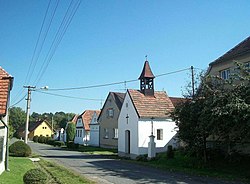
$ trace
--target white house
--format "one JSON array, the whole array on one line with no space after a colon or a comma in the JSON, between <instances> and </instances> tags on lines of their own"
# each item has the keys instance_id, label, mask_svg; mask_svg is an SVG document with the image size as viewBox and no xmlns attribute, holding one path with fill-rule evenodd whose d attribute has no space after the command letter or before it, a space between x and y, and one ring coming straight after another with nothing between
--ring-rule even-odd
<instances>
[{"instance_id":1,"label":"white house","mask_svg":"<svg viewBox=\"0 0 250 184\"><path fill-rule=\"evenodd\" d=\"M93 117L94 113L98 112L95 110L85 110L82 114L78 116L76 123L76 133L75 137L74 142L80 144L84 144L88 145L90 140L90 129L89 124L91 123L92 119L92 118L96 118L97 121L97 117Z\"/></svg>"},{"instance_id":2,"label":"white house","mask_svg":"<svg viewBox=\"0 0 250 184\"><path fill-rule=\"evenodd\" d=\"M100 113L100 110L96 111L95 111L92 117L91 121L89 125L90 129L90 136L89 145L93 146L97 146L101 145L99 143L99 124L97 120Z\"/></svg>"},{"instance_id":3,"label":"white house","mask_svg":"<svg viewBox=\"0 0 250 184\"><path fill-rule=\"evenodd\" d=\"M149 66L148 60L146 61L142 72L139 78L140 80L140 90L127 90L125 97L118 120L118 130L119 134L118 143L118 152L119 156L127 156L133 158L137 157L138 155L147 154L148 150L149 136L153 134L155 137L156 152L162 152L167 150L167 146L171 144L174 148L178 146L178 141L174 138L176 134L176 126L174 121L170 117L170 113L174 108L174 107L166 92L160 91L154 91L154 76Z\"/></svg>"},{"instance_id":4,"label":"white house","mask_svg":"<svg viewBox=\"0 0 250 184\"><path fill-rule=\"evenodd\" d=\"M0 174L5 170L9 169L8 168L8 122L8 110L9 106L10 92L12 88L13 82L13 77L10 76L5 70L0 67Z\"/></svg>"}]
</instances>

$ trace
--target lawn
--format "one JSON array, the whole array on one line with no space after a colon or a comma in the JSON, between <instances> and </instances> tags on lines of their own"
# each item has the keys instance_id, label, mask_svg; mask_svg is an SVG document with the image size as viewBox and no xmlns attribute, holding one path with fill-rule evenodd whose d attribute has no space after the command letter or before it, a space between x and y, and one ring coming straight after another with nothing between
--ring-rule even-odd
<instances>
[{"instance_id":1,"label":"lawn","mask_svg":"<svg viewBox=\"0 0 250 184\"><path fill-rule=\"evenodd\" d=\"M113 156L117 155L117 149L111 149L96 147L90 146L86 146L80 145L78 149L76 150L82 152L89 154L107 155L115 155Z\"/></svg>"},{"instance_id":2,"label":"lawn","mask_svg":"<svg viewBox=\"0 0 250 184\"><path fill-rule=\"evenodd\" d=\"M5 171L1 176L0 179L0 184L23 184L23 175L29 170L36 167L32 162L32 161L27 158L19 157L9 157L9 164L10 172Z\"/></svg>"},{"instance_id":3,"label":"lawn","mask_svg":"<svg viewBox=\"0 0 250 184\"><path fill-rule=\"evenodd\" d=\"M23 157L10 157L9 162L9 164L10 172L5 171L0 177L0 184L23 184L23 175L29 170L33 168L42 168L49 176L49 183L74 184L84 184L95 183L85 178L70 171L65 168L51 162L50 162L43 160L38 161L40 162L35 162L35 165L29 158Z\"/></svg>"},{"instance_id":4,"label":"lawn","mask_svg":"<svg viewBox=\"0 0 250 184\"><path fill-rule=\"evenodd\" d=\"M52 176L57 183L64 184L91 184L95 183L91 181L69 170L52 162L44 161L46 160L42 160L38 162L39 166L40 166L48 173Z\"/></svg>"}]
</instances>

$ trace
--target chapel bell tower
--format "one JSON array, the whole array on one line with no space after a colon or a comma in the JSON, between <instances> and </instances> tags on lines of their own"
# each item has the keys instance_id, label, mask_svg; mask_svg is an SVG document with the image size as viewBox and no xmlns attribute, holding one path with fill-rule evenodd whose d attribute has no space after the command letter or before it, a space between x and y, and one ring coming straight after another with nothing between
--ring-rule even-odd
<instances>
[{"instance_id":1,"label":"chapel bell tower","mask_svg":"<svg viewBox=\"0 0 250 184\"><path fill-rule=\"evenodd\" d=\"M146 58L142 72L139 78L140 82L140 90L144 95L149 96L154 96L154 80L155 76L153 74L149 65L149 63Z\"/></svg>"}]
</instances>

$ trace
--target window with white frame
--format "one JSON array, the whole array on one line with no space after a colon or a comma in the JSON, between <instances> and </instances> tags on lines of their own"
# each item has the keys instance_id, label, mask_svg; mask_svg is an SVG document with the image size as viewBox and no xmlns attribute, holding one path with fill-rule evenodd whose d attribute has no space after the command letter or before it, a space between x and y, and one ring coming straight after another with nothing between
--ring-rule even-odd
<instances>
[{"instance_id":1,"label":"window with white frame","mask_svg":"<svg viewBox=\"0 0 250 184\"><path fill-rule=\"evenodd\" d=\"M115 128L114 127L113 132L114 137L112 138L117 139L118 139L118 130L119 129Z\"/></svg>"},{"instance_id":2,"label":"window with white frame","mask_svg":"<svg viewBox=\"0 0 250 184\"><path fill-rule=\"evenodd\" d=\"M230 69L227 69L220 71L220 76L222 79L226 79L226 80L230 78Z\"/></svg>"},{"instance_id":3,"label":"window with white frame","mask_svg":"<svg viewBox=\"0 0 250 184\"><path fill-rule=\"evenodd\" d=\"M114 109L113 108L109 108L108 110L107 108L107 117L113 118L114 116Z\"/></svg>"},{"instance_id":4,"label":"window with white frame","mask_svg":"<svg viewBox=\"0 0 250 184\"><path fill-rule=\"evenodd\" d=\"M163 129L157 129L157 140L163 140Z\"/></svg>"},{"instance_id":5,"label":"window with white frame","mask_svg":"<svg viewBox=\"0 0 250 184\"><path fill-rule=\"evenodd\" d=\"M109 137L109 133L107 128L104 128L104 138L108 139Z\"/></svg>"}]
</instances>

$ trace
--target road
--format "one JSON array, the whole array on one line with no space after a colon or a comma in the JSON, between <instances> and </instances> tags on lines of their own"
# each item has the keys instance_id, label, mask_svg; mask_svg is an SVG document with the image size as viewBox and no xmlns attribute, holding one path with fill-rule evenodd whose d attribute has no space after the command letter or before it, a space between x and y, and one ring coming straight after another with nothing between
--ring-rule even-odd
<instances>
[{"instance_id":1,"label":"road","mask_svg":"<svg viewBox=\"0 0 250 184\"><path fill-rule=\"evenodd\" d=\"M55 162L84 176L89 179L101 184L138 184L142 183L144 184L155 183L178 184L236 184L236 182L228 182L206 177L191 176L186 174L171 172L162 171L154 168L148 167L133 163L128 162L123 160L113 159L108 158L104 156L98 155L92 155L81 153L80 152L63 150L59 148L48 145L30 142L29 144L34 152L40 155L45 159Z\"/></svg>"}]
</instances>

